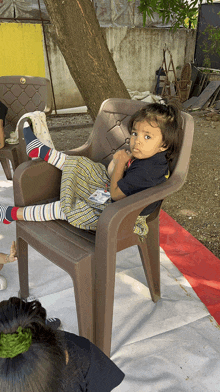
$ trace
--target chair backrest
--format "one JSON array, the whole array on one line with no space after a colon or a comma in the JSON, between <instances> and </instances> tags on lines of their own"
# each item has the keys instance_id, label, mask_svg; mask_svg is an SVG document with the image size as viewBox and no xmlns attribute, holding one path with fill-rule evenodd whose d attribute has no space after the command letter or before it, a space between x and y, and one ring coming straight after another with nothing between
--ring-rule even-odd
<instances>
[{"instance_id":1,"label":"chair backrest","mask_svg":"<svg viewBox=\"0 0 220 392\"><path fill-rule=\"evenodd\" d=\"M129 148L130 135L128 131L127 126L131 116L139 109L147 105L147 103L142 101L136 101L127 99L111 98L102 103L91 134L88 141L90 145L88 157L94 161L101 162L106 165L110 162L114 153L118 150L127 146ZM193 118L188 113L181 112L183 132L183 140L181 150L178 157L172 163L170 168L172 172L185 174L183 175L186 176L188 170L188 166L192 143L194 127Z\"/></svg>"},{"instance_id":2,"label":"chair backrest","mask_svg":"<svg viewBox=\"0 0 220 392\"><path fill-rule=\"evenodd\" d=\"M47 79L42 77L22 76L2 76L0 79L0 99L8 108L8 112L6 118L6 124L4 129L6 137L9 137L11 131L15 131L16 125L20 117L24 114L29 112L38 111L43 111L47 114L51 112L52 108L52 95L50 81Z\"/></svg>"},{"instance_id":3,"label":"chair backrest","mask_svg":"<svg viewBox=\"0 0 220 392\"><path fill-rule=\"evenodd\" d=\"M114 153L118 150L127 147L129 148L130 135L128 131L127 126L131 116L138 110L146 105L146 102L129 100L130 99L110 98L102 103L92 131L88 140L88 144L90 144L89 154L88 155L90 159L96 162L101 162L106 165L110 162Z\"/></svg>"},{"instance_id":4,"label":"chair backrest","mask_svg":"<svg viewBox=\"0 0 220 392\"><path fill-rule=\"evenodd\" d=\"M176 177L181 178L181 181L183 184L185 180L187 175L190 161L191 152L193 140L194 128L194 122L193 118L190 114L183 112L181 112L182 121L183 135L182 145L179 153L177 157L172 162L170 166L170 168L172 175Z\"/></svg>"}]
</instances>

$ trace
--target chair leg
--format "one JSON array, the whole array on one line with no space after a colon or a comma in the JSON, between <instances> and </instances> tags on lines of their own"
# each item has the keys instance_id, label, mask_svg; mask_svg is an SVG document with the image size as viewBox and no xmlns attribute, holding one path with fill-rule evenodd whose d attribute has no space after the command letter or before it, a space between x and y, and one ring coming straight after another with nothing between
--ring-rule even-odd
<instances>
[{"instance_id":1,"label":"chair leg","mask_svg":"<svg viewBox=\"0 0 220 392\"><path fill-rule=\"evenodd\" d=\"M11 152L12 152L12 157L13 157L11 161L14 172L15 170L18 166L19 165L19 161L18 157L17 150L15 147Z\"/></svg>"},{"instance_id":2,"label":"chair leg","mask_svg":"<svg viewBox=\"0 0 220 392\"><path fill-rule=\"evenodd\" d=\"M148 223L149 228L149 232L146 240L142 242L140 240L138 247L142 262L145 274L148 284L151 295L153 301L156 302L160 299L161 294L160 293L160 262L159 239L159 216L153 221Z\"/></svg>"},{"instance_id":3,"label":"chair leg","mask_svg":"<svg viewBox=\"0 0 220 392\"><path fill-rule=\"evenodd\" d=\"M112 248L108 250L103 250L96 255L95 261L96 265L95 272L96 272L95 281L96 309L95 313L96 333L96 345L108 356L110 356L111 344L112 327L114 294L115 280L116 258L116 251Z\"/></svg>"},{"instance_id":4,"label":"chair leg","mask_svg":"<svg viewBox=\"0 0 220 392\"><path fill-rule=\"evenodd\" d=\"M29 295L28 274L28 243L21 238L17 237L17 241L18 261L18 270L19 274L20 290L20 296L22 299L26 299Z\"/></svg>"},{"instance_id":5,"label":"chair leg","mask_svg":"<svg viewBox=\"0 0 220 392\"><path fill-rule=\"evenodd\" d=\"M68 271L71 276L73 281L77 313L79 332L80 335L87 338L92 342L95 343L95 319L94 314L95 310L94 295L94 276L91 275L94 274L94 269L92 269L92 259L90 255L82 260L74 267L74 271Z\"/></svg>"},{"instance_id":6,"label":"chair leg","mask_svg":"<svg viewBox=\"0 0 220 392\"><path fill-rule=\"evenodd\" d=\"M10 164L8 159L6 158L0 158L0 161L2 165L2 167L6 177L8 180L12 180L12 176Z\"/></svg>"}]
</instances>

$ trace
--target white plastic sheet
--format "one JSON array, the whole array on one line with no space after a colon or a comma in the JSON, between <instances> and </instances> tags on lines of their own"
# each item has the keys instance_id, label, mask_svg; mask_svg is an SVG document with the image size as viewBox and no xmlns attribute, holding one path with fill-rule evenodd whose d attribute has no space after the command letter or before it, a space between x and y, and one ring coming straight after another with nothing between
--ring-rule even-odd
<instances>
[{"instance_id":1,"label":"white plastic sheet","mask_svg":"<svg viewBox=\"0 0 220 392\"><path fill-rule=\"evenodd\" d=\"M125 373L125 380L113 391L123 392L220 392L220 335L218 326L186 280L161 249L161 286L162 296L156 305L151 300L137 247L132 247L117 254L117 262L113 325L112 345L111 358ZM59 317L62 322L62 328L70 332L78 333L76 310L72 282L68 274L51 262L43 257L33 249L29 247L29 273L30 295L39 299L48 312L48 317ZM5 265L1 273L8 280L8 288L4 291L0 291L0 301L8 298L13 295L17 296L19 288L17 262ZM6 225L0 224L0 250L7 253L12 242L15 238L15 224ZM13 205L13 198L12 181L7 181L0 166L0 203Z\"/></svg>"}]
</instances>

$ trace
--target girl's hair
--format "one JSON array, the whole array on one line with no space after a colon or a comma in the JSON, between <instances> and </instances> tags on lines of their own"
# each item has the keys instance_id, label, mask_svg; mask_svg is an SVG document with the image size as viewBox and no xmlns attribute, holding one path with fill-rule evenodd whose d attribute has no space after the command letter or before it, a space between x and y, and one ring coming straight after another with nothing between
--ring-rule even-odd
<instances>
[{"instance_id":1,"label":"girl's hair","mask_svg":"<svg viewBox=\"0 0 220 392\"><path fill-rule=\"evenodd\" d=\"M0 388L1 392L54 392L60 390L62 375L66 364L64 346L62 341L59 335L49 327L45 325L46 315L46 311L41 305L39 301L26 302L13 296L9 300L0 302L0 336L5 336L5 334L14 334L20 327L25 330L29 329L32 334L32 343L27 351L12 358L0 358Z\"/></svg>"},{"instance_id":2,"label":"girl's hair","mask_svg":"<svg viewBox=\"0 0 220 392\"><path fill-rule=\"evenodd\" d=\"M156 103L152 103L141 109L136 112L130 119L128 125L128 130L131 135L131 133L133 128L137 122L143 121L147 121L151 126L160 128L162 134L163 146L167 148L166 157L168 161L172 161L176 156L179 152L181 147L183 134L182 128L181 121L180 111L177 105L173 103L167 104Z\"/></svg>"}]
</instances>

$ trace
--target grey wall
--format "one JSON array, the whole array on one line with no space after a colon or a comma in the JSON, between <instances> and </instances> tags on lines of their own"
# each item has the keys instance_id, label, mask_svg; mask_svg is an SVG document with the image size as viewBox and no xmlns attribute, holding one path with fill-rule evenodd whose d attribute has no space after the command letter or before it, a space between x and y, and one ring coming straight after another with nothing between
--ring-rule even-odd
<instances>
[{"instance_id":1,"label":"grey wall","mask_svg":"<svg viewBox=\"0 0 220 392\"><path fill-rule=\"evenodd\" d=\"M196 35L194 30L179 29L175 32L171 32L168 28L146 28L110 27L107 28L103 28L109 49L116 64L119 73L127 88L131 90L144 91L149 91L153 92L155 85L155 72L162 64L163 49L166 45L172 54L174 66L179 68L176 75L179 76L184 63L193 61ZM51 25L46 25L46 36L48 52L51 68L52 80L55 94L56 108L58 109L75 107L84 105L83 99L70 75L64 59L54 40L53 30ZM49 73L47 68L46 73L50 79ZM167 59L169 64L169 56Z\"/></svg>"},{"instance_id":2,"label":"grey wall","mask_svg":"<svg viewBox=\"0 0 220 392\"><path fill-rule=\"evenodd\" d=\"M142 91L148 90L152 92L155 86L155 71L161 66L163 58L163 49L166 45L172 53L173 62L175 67L182 67L185 62L193 61L195 41L195 33L184 29L180 29L172 34L169 29L161 28L129 28L124 27L120 28L109 28L105 29L107 42L120 75L128 89ZM169 55L167 59L169 65ZM178 74L181 72L177 70Z\"/></svg>"}]
</instances>

